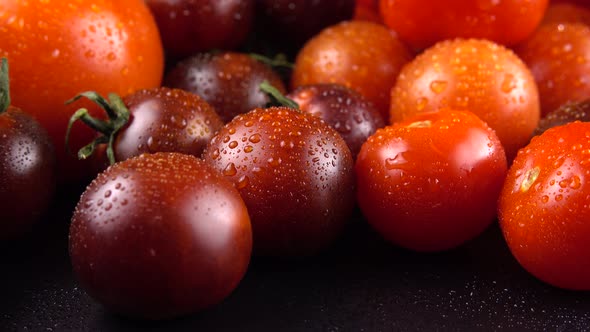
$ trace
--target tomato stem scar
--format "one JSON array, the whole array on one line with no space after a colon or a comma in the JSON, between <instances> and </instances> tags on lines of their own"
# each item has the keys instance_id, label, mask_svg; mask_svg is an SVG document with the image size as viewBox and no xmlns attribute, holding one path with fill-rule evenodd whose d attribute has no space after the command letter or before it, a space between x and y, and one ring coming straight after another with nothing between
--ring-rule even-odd
<instances>
[{"instance_id":1,"label":"tomato stem scar","mask_svg":"<svg viewBox=\"0 0 590 332\"><path fill-rule=\"evenodd\" d=\"M522 183L521 182L520 191L523 192L527 192L537 179L540 173L540 169L538 166L531 169L527 170L525 174L524 175L524 179Z\"/></svg>"}]
</instances>

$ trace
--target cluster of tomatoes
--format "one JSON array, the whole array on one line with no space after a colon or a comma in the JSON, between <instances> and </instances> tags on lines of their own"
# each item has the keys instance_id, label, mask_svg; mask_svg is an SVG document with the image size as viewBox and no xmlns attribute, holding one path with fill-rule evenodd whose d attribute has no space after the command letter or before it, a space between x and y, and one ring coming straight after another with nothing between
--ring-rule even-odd
<instances>
[{"instance_id":1,"label":"cluster of tomatoes","mask_svg":"<svg viewBox=\"0 0 590 332\"><path fill-rule=\"evenodd\" d=\"M235 289L246 272L251 254L287 257L312 255L328 247L343 232L357 204L367 222L394 245L425 252L452 249L474 238L497 219L516 259L532 274L552 285L572 289L590 289L590 184L590 124L584 123L590 116L590 9L581 1L516 0L440 1L410 0L249 0L125 1L101 0L68 2L10 1L0 2L0 188L2 239L19 237L43 216L54 194L54 187L94 179L81 196L72 218L69 237L72 266L81 284L94 298L115 312L152 319L175 317L219 303ZM278 50L285 54L266 58L249 51L273 55Z\"/></svg>"}]
</instances>

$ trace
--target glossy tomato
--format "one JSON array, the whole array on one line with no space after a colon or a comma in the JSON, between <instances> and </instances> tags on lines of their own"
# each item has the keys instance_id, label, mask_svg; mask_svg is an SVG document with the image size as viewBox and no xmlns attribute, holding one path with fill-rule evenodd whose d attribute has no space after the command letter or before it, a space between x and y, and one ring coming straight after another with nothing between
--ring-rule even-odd
<instances>
[{"instance_id":1,"label":"glossy tomato","mask_svg":"<svg viewBox=\"0 0 590 332\"><path fill-rule=\"evenodd\" d=\"M530 144L520 151L509 171L499 202L499 221L505 238L512 252L521 265L536 277L555 286L569 289L590 290L590 203L590 185L587 180L590 175L590 122L574 122L552 128L533 138Z\"/></svg>"},{"instance_id":2,"label":"glossy tomato","mask_svg":"<svg viewBox=\"0 0 590 332\"><path fill-rule=\"evenodd\" d=\"M403 120L417 113L434 111L446 107L454 109L472 111L493 128L502 142L509 161L514 157L518 149L527 144L539 120L540 114L539 93L534 79L529 69L513 52L506 48L490 41L473 39L456 39L438 43L424 52L403 68L391 93L390 117L391 123Z\"/></svg>"},{"instance_id":3,"label":"glossy tomato","mask_svg":"<svg viewBox=\"0 0 590 332\"><path fill-rule=\"evenodd\" d=\"M308 41L298 54L292 76L291 84L293 89L303 85L326 83L337 83L357 91L374 104L384 117L387 118L389 106L389 93L401 69L411 58L409 51L399 40L394 32L377 23L361 21L347 21L327 28Z\"/></svg>"},{"instance_id":4,"label":"glossy tomato","mask_svg":"<svg viewBox=\"0 0 590 332\"><path fill-rule=\"evenodd\" d=\"M220 53L200 53L183 60L176 64L165 76L164 85L185 90L197 94L213 106L224 122L228 122L235 116L249 111L257 107L263 107L271 100L259 87L262 82L267 81L282 93L285 93L285 87L279 75L268 66L245 53L233 52L222 52Z\"/></svg>"},{"instance_id":5,"label":"glossy tomato","mask_svg":"<svg viewBox=\"0 0 590 332\"><path fill-rule=\"evenodd\" d=\"M219 171L238 188L247 206L252 222L255 253L261 255L284 256L300 256L314 254L330 245L340 235L351 215L354 204L353 160L349 149L340 135L318 117L285 107L274 107L266 109L256 109L236 117L222 128L206 148L203 159Z\"/></svg>"},{"instance_id":6,"label":"glossy tomato","mask_svg":"<svg viewBox=\"0 0 590 332\"><path fill-rule=\"evenodd\" d=\"M402 40L417 49L426 48L440 41L459 37L466 38L479 38L488 39L504 45L513 45L526 39L539 25L547 7L549 0L479 0L475 1L455 0L440 1L424 0L380 0L380 12L386 25L397 32Z\"/></svg>"},{"instance_id":7,"label":"glossy tomato","mask_svg":"<svg viewBox=\"0 0 590 332\"><path fill-rule=\"evenodd\" d=\"M255 0L228 0L222 1L214 0L145 0L146 4L150 7L162 36L162 41L169 58L184 58L203 51L208 51L212 49L232 49L241 45L249 34L254 14L254 6Z\"/></svg>"},{"instance_id":8,"label":"glossy tomato","mask_svg":"<svg viewBox=\"0 0 590 332\"><path fill-rule=\"evenodd\" d=\"M14 104L32 114L47 130L56 148L61 179L73 179L80 176L81 165L74 157L65 152L64 142L68 120L75 110L75 106L64 106L64 102L82 91L93 90L103 94L113 92L124 95L141 88L157 87L160 83L163 70L163 52L157 27L147 6L142 0L119 1L108 0L50 1L39 0L23 1L7 0L0 3L0 56L7 57L11 64L11 91ZM72 134L73 142L88 142L92 137L92 131L77 125Z\"/></svg>"},{"instance_id":9,"label":"glossy tomato","mask_svg":"<svg viewBox=\"0 0 590 332\"><path fill-rule=\"evenodd\" d=\"M395 244L417 251L437 251L453 248L475 237L494 221L496 214L496 204L507 170L507 163L503 147L492 129L471 112L442 110L418 115L379 130L362 146L355 165L357 180L357 200L365 218L383 237Z\"/></svg>"},{"instance_id":10,"label":"glossy tomato","mask_svg":"<svg viewBox=\"0 0 590 332\"><path fill-rule=\"evenodd\" d=\"M246 271L250 258L252 242L251 228L246 208L239 194L229 181L195 157L176 153L158 153L141 155L116 164L99 175L89 186L80 199L72 218L69 241L72 267L81 284L91 296L110 310L121 314L151 319L167 318L195 312L220 302L233 291Z\"/></svg>"},{"instance_id":11,"label":"glossy tomato","mask_svg":"<svg viewBox=\"0 0 590 332\"><path fill-rule=\"evenodd\" d=\"M590 26L580 23L554 23L541 26L534 34L516 49L517 53L529 67L537 83L540 95L542 116L556 109L561 105L569 101L580 101L590 97Z\"/></svg>"},{"instance_id":12,"label":"glossy tomato","mask_svg":"<svg viewBox=\"0 0 590 332\"><path fill-rule=\"evenodd\" d=\"M16 239L33 228L34 224L42 217L51 204L55 187L55 152L47 133L31 116L20 109L10 105L8 74L8 66L5 58L0 60L0 224L0 241Z\"/></svg>"},{"instance_id":13,"label":"glossy tomato","mask_svg":"<svg viewBox=\"0 0 590 332\"><path fill-rule=\"evenodd\" d=\"M102 106L111 119L105 121L91 117L82 108L72 119L78 118L91 127L99 131L99 137L79 151L78 156L83 159L88 158L92 153L96 154L93 159L98 161L97 168L102 171L109 162L121 161L144 153L167 152L175 152L193 155L199 158L207 144L216 132L223 126L223 122L211 105L195 94L183 90L160 87L139 90L120 99L117 95L110 94L108 100L92 92L83 94ZM94 150L96 146L98 153Z\"/></svg>"}]
</instances>

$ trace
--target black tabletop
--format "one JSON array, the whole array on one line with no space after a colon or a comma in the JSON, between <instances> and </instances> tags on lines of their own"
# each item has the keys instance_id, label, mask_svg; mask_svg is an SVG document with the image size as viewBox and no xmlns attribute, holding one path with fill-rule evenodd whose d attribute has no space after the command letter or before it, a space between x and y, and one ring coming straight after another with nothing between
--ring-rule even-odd
<instances>
[{"instance_id":1,"label":"black tabletop","mask_svg":"<svg viewBox=\"0 0 590 332\"><path fill-rule=\"evenodd\" d=\"M0 247L1 270L0 297L0 330L47 331L390 331L443 330L488 331L495 330L524 331L528 330L577 331L590 330L590 293L557 289L538 281L521 268L507 249L498 226L494 225L478 238L457 249L441 253L429 254L411 252L386 243L366 225L358 211L343 238L329 250L315 257L293 260L254 258L244 279L232 295L214 308L181 319L159 322L146 322L128 319L111 314L90 298L78 285L72 273L67 252L67 230L75 199L70 193L56 203L44 222L26 239Z\"/></svg>"}]
</instances>

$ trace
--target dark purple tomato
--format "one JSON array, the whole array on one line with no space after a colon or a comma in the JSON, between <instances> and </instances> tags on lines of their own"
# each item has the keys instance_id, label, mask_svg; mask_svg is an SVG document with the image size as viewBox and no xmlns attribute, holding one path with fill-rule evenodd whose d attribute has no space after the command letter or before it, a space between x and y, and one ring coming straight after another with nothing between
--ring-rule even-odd
<instances>
[{"instance_id":1,"label":"dark purple tomato","mask_svg":"<svg viewBox=\"0 0 590 332\"><path fill-rule=\"evenodd\" d=\"M8 61L3 57L0 61L0 240L13 240L28 232L47 210L51 202L55 188L56 177L55 170L55 151L47 132L33 117L11 104L8 73Z\"/></svg>"},{"instance_id":2,"label":"dark purple tomato","mask_svg":"<svg viewBox=\"0 0 590 332\"><path fill-rule=\"evenodd\" d=\"M164 48L170 58L183 58L199 52L215 49L233 49L241 45L245 40L250 30L254 13L254 0L145 0L154 16L160 32Z\"/></svg>"},{"instance_id":3,"label":"dark purple tomato","mask_svg":"<svg viewBox=\"0 0 590 332\"><path fill-rule=\"evenodd\" d=\"M266 109L256 109L236 117L222 128L209 144L203 156L205 161L219 171L236 186L246 203L252 223L255 253L261 255L284 256L299 256L313 254L330 245L340 234L351 214L354 206L354 190L353 161L349 150L341 136L320 118L285 107L274 107Z\"/></svg>"},{"instance_id":4,"label":"dark purple tomato","mask_svg":"<svg viewBox=\"0 0 590 332\"><path fill-rule=\"evenodd\" d=\"M234 290L245 273L250 260L252 241L251 227L246 207L239 194L232 184L198 158L178 153L146 154L117 163L98 176L82 195L72 218L69 240L70 257L75 274L86 291L109 310L119 314L150 319L162 319L192 313L220 302Z\"/></svg>"},{"instance_id":5,"label":"dark purple tomato","mask_svg":"<svg viewBox=\"0 0 590 332\"><path fill-rule=\"evenodd\" d=\"M146 90L141 90L124 97L121 105L104 100L111 112L128 113L129 119L114 136L113 145L114 161L121 161L144 153L167 152L176 152L188 154L200 157L206 145L223 123L212 106L199 96L183 90L162 87ZM98 148L97 160L104 165L108 164L105 154L105 144ZM108 136L110 132L104 132L103 136ZM99 165L99 170L107 168Z\"/></svg>"},{"instance_id":6,"label":"dark purple tomato","mask_svg":"<svg viewBox=\"0 0 590 332\"><path fill-rule=\"evenodd\" d=\"M263 107L270 101L268 96L259 89L261 82L267 81L281 92L285 94L285 88L280 76L269 67L246 54L231 52L214 54L201 53L180 62L165 76L164 85L169 87L182 89L199 95L214 107L224 122L229 122L235 115L245 113L257 107Z\"/></svg>"},{"instance_id":7,"label":"dark purple tomato","mask_svg":"<svg viewBox=\"0 0 590 332\"><path fill-rule=\"evenodd\" d=\"M377 109L360 94L344 86L336 84L315 84L317 85L300 86L286 96L297 103L302 111L308 113L318 116L338 131L345 141L350 149L354 160L362 145L377 129L385 126L385 121Z\"/></svg>"},{"instance_id":8,"label":"dark purple tomato","mask_svg":"<svg viewBox=\"0 0 590 332\"><path fill-rule=\"evenodd\" d=\"M341 21L352 19L354 12L355 4L355 0L256 0L256 22L259 22L259 30L269 35L272 41L287 45L291 45L294 50L301 47L303 43L326 27L337 23Z\"/></svg>"},{"instance_id":9,"label":"dark purple tomato","mask_svg":"<svg viewBox=\"0 0 590 332\"><path fill-rule=\"evenodd\" d=\"M534 135L540 135L548 129L557 126L576 121L590 122L590 98L579 102L568 102L557 109L549 113L541 119L537 127L534 132Z\"/></svg>"},{"instance_id":10,"label":"dark purple tomato","mask_svg":"<svg viewBox=\"0 0 590 332\"><path fill-rule=\"evenodd\" d=\"M0 112L0 221L1 225L0 240L14 239L29 231L47 210L52 200L55 187L55 152L49 136L43 128L29 115L17 108L10 106L4 113Z\"/></svg>"}]
</instances>

